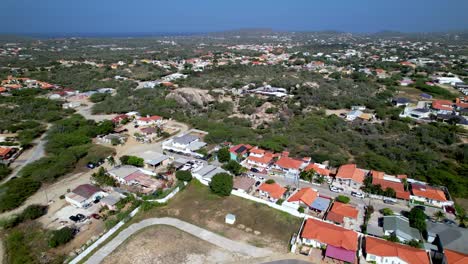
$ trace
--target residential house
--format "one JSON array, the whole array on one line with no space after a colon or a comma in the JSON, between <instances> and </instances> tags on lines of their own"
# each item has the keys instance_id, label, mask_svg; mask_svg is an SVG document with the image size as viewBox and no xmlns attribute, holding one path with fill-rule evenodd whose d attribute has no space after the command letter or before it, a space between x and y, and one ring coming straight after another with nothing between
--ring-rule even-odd
<instances>
[{"instance_id":1,"label":"residential house","mask_svg":"<svg viewBox=\"0 0 468 264\"><path fill-rule=\"evenodd\" d=\"M206 143L201 141L200 137L189 134L184 135L167 140L162 143L162 150L172 151L178 153L200 157L204 157L202 154L195 152L206 146Z\"/></svg>"},{"instance_id":2,"label":"residential house","mask_svg":"<svg viewBox=\"0 0 468 264\"><path fill-rule=\"evenodd\" d=\"M163 118L159 116L153 115L154 116L149 116L137 118L136 123L137 125L142 126L146 126L155 125L159 126L162 125L163 121Z\"/></svg>"},{"instance_id":3,"label":"residential house","mask_svg":"<svg viewBox=\"0 0 468 264\"><path fill-rule=\"evenodd\" d=\"M244 159L248 156L249 150L252 149L252 146L247 144L248 145L243 144L240 144L233 146L229 149L230 155L231 160L240 161Z\"/></svg>"},{"instance_id":4,"label":"residential house","mask_svg":"<svg viewBox=\"0 0 468 264\"><path fill-rule=\"evenodd\" d=\"M372 262L378 264L386 264L390 263L397 264L432 264L431 259L429 253L422 249L420 249L406 245L401 244L388 241L383 239L366 236L363 248L365 258L367 262Z\"/></svg>"},{"instance_id":5,"label":"residential house","mask_svg":"<svg viewBox=\"0 0 468 264\"><path fill-rule=\"evenodd\" d=\"M407 98L399 97L401 98L396 98L392 99L392 104L397 107L404 106L406 106L410 104L411 102L411 100Z\"/></svg>"},{"instance_id":6,"label":"residential house","mask_svg":"<svg viewBox=\"0 0 468 264\"><path fill-rule=\"evenodd\" d=\"M445 250L444 252L446 257L447 263L450 264L464 264L468 263L468 254L463 253L450 250Z\"/></svg>"},{"instance_id":7,"label":"residential house","mask_svg":"<svg viewBox=\"0 0 468 264\"><path fill-rule=\"evenodd\" d=\"M384 172L374 171L376 170L371 170L369 174L372 178L372 185L380 185L381 189L385 191L388 188L392 189L395 191L396 197L397 198L405 200L409 200L410 199L410 195L409 191L405 190L404 185L401 180L400 178L387 175L386 176Z\"/></svg>"},{"instance_id":8,"label":"residential house","mask_svg":"<svg viewBox=\"0 0 468 264\"><path fill-rule=\"evenodd\" d=\"M227 171L217 166L211 165L206 165L195 171L192 171L194 177L198 179L204 180L208 182L210 182L213 176L219 173L228 173Z\"/></svg>"},{"instance_id":9,"label":"residential house","mask_svg":"<svg viewBox=\"0 0 468 264\"><path fill-rule=\"evenodd\" d=\"M463 82L460 78L456 77L437 77L436 79L439 84L450 84L448 85L454 86L459 83L463 83Z\"/></svg>"},{"instance_id":10,"label":"residential house","mask_svg":"<svg viewBox=\"0 0 468 264\"><path fill-rule=\"evenodd\" d=\"M318 175L323 176L327 178L331 177L330 176L330 171L331 170L327 169L327 166L319 163L310 163L304 170L304 171L308 171L312 170Z\"/></svg>"},{"instance_id":11,"label":"residential house","mask_svg":"<svg viewBox=\"0 0 468 264\"><path fill-rule=\"evenodd\" d=\"M393 215L389 216L383 216L383 227L384 235L389 236L394 235L402 242L407 242L413 240L422 240L421 234L417 229L410 227L408 219L402 216L398 215Z\"/></svg>"},{"instance_id":12,"label":"residential house","mask_svg":"<svg viewBox=\"0 0 468 264\"><path fill-rule=\"evenodd\" d=\"M102 198L106 195L101 189L93 185L89 184L82 184L77 187L70 192L65 195L65 200L72 205L78 208L86 208L93 204L95 200Z\"/></svg>"},{"instance_id":13,"label":"residential house","mask_svg":"<svg viewBox=\"0 0 468 264\"><path fill-rule=\"evenodd\" d=\"M431 107L433 111L435 111L436 114L452 114L454 111L454 109L452 101L448 100L433 100L432 103Z\"/></svg>"},{"instance_id":14,"label":"residential house","mask_svg":"<svg viewBox=\"0 0 468 264\"><path fill-rule=\"evenodd\" d=\"M275 155L272 153L256 147L254 147L249 151L249 155L246 159L243 165L246 165L246 167L259 169L261 171L266 171L266 170L273 162Z\"/></svg>"},{"instance_id":15,"label":"residential house","mask_svg":"<svg viewBox=\"0 0 468 264\"><path fill-rule=\"evenodd\" d=\"M236 190L246 193L250 193L251 192L256 181L252 178L244 176L235 176L233 182L233 189Z\"/></svg>"},{"instance_id":16,"label":"residential house","mask_svg":"<svg viewBox=\"0 0 468 264\"><path fill-rule=\"evenodd\" d=\"M301 234L301 240L303 244L311 246L315 248L319 248L326 247L325 256L334 259L350 263L354 263L356 262L358 246L358 234L354 231L342 228L333 224L310 218L306 220L306 221Z\"/></svg>"},{"instance_id":17,"label":"residential house","mask_svg":"<svg viewBox=\"0 0 468 264\"><path fill-rule=\"evenodd\" d=\"M335 201L327 214L326 219L327 220L351 229L359 228L359 225L357 223L359 212L357 208L351 205Z\"/></svg>"},{"instance_id":18,"label":"residential house","mask_svg":"<svg viewBox=\"0 0 468 264\"><path fill-rule=\"evenodd\" d=\"M320 214L325 213L328 209L331 203L331 199L327 197L322 196L318 196L313 202L310 207L310 209Z\"/></svg>"},{"instance_id":19,"label":"residential house","mask_svg":"<svg viewBox=\"0 0 468 264\"><path fill-rule=\"evenodd\" d=\"M460 227L455 224L445 223L438 223L431 221L426 221L427 229L427 242L432 243L445 250L451 250L459 252L468 252L468 229Z\"/></svg>"},{"instance_id":20,"label":"residential house","mask_svg":"<svg viewBox=\"0 0 468 264\"><path fill-rule=\"evenodd\" d=\"M363 183L365 172L357 167L356 164L347 164L339 167L338 171L335 177L341 184L344 184L356 189L360 189L359 188Z\"/></svg>"},{"instance_id":21,"label":"residential house","mask_svg":"<svg viewBox=\"0 0 468 264\"><path fill-rule=\"evenodd\" d=\"M100 202L101 206L109 208L109 210L116 210L116 205L121 199L125 197L125 196L117 192L113 192L108 195L100 200Z\"/></svg>"},{"instance_id":22,"label":"residential house","mask_svg":"<svg viewBox=\"0 0 468 264\"><path fill-rule=\"evenodd\" d=\"M139 188L141 192L146 193L165 187L165 183L164 181L153 178L156 174L152 172L143 169L128 165L117 167L108 171L109 175L116 179L119 183L125 185L130 186L134 186Z\"/></svg>"},{"instance_id":23,"label":"residential house","mask_svg":"<svg viewBox=\"0 0 468 264\"><path fill-rule=\"evenodd\" d=\"M346 114L346 120L351 121L353 121L359 117L363 114L363 112L359 110L354 110L350 111L350 112Z\"/></svg>"},{"instance_id":24,"label":"residential house","mask_svg":"<svg viewBox=\"0 0 468 264\"><path fill-rule=\"evenodd\" d=\"M137 154L137 156L144 159L145 167L145 168L150 169L155 169L160 166L167 166L167 164L171 161L169 156L167 156L161 153L149 150L142 153Z\"/></svg>"},{"instance_id":25,"label":"residential house","mask_svg":"<svg viewBox=\"0 0 468 264\"><path fill-rule=\"evenodd\" d=\"M280 157L274 164L270 169L270 173L281 175L288 177L292 177L293 178L298 177L300 170L305 168L310 162L311 158L306 157L308 158L298 159L290 158L288 152L283 152Z\"/></svg>"},{"instance_id":26,"label":"residential house","mask_svg":"<svg viewBox=\"0 0 468 264\"><path fill-rule=\"evenodd\" d=\"M453 201L449 200L446 195L444 191L438 188L427 185L416 183L411 183L411 190L412 194L410 198L418 201L430 204L434 206L440 207L449 206L453 206Z\"/></svg>"},{"instance_id":27,"label":"residential house","mask_svg":"<svg viewBox=\"0 0 468 264\"><path fill-rule=\"evenodd\" d=\"M283 203L283 206L287 206L292 208L296 210L300 208L301 207L305 209L305 212L309 211L308 210L319 195L319 193L315 190L309 187L306 187L301 189L288 198L286 202Z\"/></svg>"},{"instance_id":28,"label":"residential house","mask_svg":"<svg viewBox=\"0 0 468 264\"><path fill-rule=\"evenodd\" d=\"M259 187L258 189L260 196L268 198L268 200L272 202L276 202L280 199L284 197L283 196L287 190L287 189L283 187L277 183L272 183L270 184L266 183L262 183Z\"/></svg>"}]
</instances>

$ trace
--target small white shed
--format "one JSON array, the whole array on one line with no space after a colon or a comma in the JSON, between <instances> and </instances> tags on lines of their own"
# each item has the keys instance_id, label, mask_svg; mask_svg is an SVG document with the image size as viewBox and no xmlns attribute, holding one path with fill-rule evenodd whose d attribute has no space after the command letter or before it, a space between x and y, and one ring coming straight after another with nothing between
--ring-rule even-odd
<instances>
[{"instance_id":1,"label":"small white shed","mask_svg":"<svg viewBox=\"0 0 468 264\"><path fill-rule=\"evenodd\" d=\"M236 220L236 216L233 214L227 214L225 218L225 223L233 225L234 224Z\"/></svg>"}]
</instances>

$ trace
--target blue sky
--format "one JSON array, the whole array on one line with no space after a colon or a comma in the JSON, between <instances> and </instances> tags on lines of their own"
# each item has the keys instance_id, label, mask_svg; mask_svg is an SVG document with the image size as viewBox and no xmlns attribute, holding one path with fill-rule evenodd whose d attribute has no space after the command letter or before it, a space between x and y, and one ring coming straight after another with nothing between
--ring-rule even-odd
<instances>
[{"instance_id":1,"label":"blue sky","mask_svg":"<svg viewBox=\"0 0 468 264\"><path fill-rule=\"evenodd\" d=\"M1 0L0 25L0 33L126 33L165 32L199 32L218 31L243 28L271 28L275 30L305 31L324 30L335 30L355 32L374 32L384 30L391 30L407 32L424 31L438 31L468 29L468 0L306 0L229 0L130 0L126 1L118 0Z\"/></svg>"}]
</instances>

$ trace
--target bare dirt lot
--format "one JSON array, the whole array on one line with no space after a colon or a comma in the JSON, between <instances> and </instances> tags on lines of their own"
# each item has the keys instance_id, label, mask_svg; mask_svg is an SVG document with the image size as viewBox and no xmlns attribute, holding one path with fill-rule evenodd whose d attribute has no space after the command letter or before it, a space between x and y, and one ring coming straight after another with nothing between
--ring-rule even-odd
<instances>
[{"instance_id":1,"label":"bare dirt lot","mask_svg":"<svg viewBox=\"0 0 468 264\"><path fill-rule=\"evenodd\" d=\"M245 263L248 257L229 252L177 229L173 227L165 226L156 226L145 229L132 237L123 244L103 261L104 264L119 263L163 263L167 264L178 263Z\"/></svg>"},{"instance_id":2,"label":"bare dirt lot","mask_svg":"<svg viewBox=\"0 0 468 264\"><path fill-rule=\"evenodd\" d=\"M257 247L263 247L279 253L286 253L288 250L288 244L294 232L298 232L301 223L301 219L271 208L265 205L259 204L236 196L220 197L211 193L209 188L194 180L188 186L169 202L167 206L159 207L139 214L131 221L138 222L147 218L168 216L180 219L219 234L233 240L247 243ZM225 223L225 216L229 213L236 214L236 223L232 226Z\"/></svg>"}]
</instances>

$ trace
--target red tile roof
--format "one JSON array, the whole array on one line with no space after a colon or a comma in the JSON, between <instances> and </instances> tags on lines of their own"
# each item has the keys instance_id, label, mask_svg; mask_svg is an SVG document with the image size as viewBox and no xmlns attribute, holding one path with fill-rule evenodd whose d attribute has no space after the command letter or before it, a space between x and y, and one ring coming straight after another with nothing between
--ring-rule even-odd
<instances>
[{"instance_id":1,"label":"red tile roof","mask_svg":"<svg viewBox=\"0 0 468 264\"><path fill-rule=\"evenodd\" d=\"M287 189L283 187L277 183L267 184L268 183L264 183L260 185L258 189L260 190L268 193L270 197L277 199L281 198L286 191Z\"/></svg>"},{"instance_id":2,"label":"red tile roof","mask_svg":"<svg viewBox=\"0 0 468 264\"><path fill-rule=\"evenodd\" d=\"M255 147L251 149L250 152L250 153L257 154L257 155L264 154L266 151L257 147Z\"/></svg>"},{"instance_id":3,"label":"red tile roof","mask_svg":"<svg viewBox=\"0 0 468 264\"><path fill-rule=\"evenodd\" d=\"M370 171L372 177L374 178L372 179L383 179L385 174L384 172L373 170Z\"/></svg>"},{"instance_id":4,"label":"red tile roof","mask_svg":"<svg viewBox=\"0 0 468 264\"><path fill-rule=\"evenodd\" d=\"M301 237L318 241L322 243L336 247L343 248L347 250L357 251L358 245L358 234L354 231L342 228L333 224L327 223L316 219L308 218L305 224L302 232Z\"/></svg>"},{"instance_id":5,"label":"red tile roof","mask_svg":"<svg viewBox=\"0 0 468 264\"><path fill-rule=\"evenodd\" d=\"M458 252L446 249L445 248L444 252L447 259L448 264L464 264L468 263L468 255L463 253Z\"/></svg>"},{"instance_id":6,"label":"red tile roof","mask_svg":"<svg viewBox=\"0 0 468 264\"><path fill-rule=\"evenodd\" d=\"M239 145L234 146L229 149L230 152L243 155L243 154L247 153L251 148L252 150L252 146L247 144L248 145L241 144L237 144ZM244 147L244 148L240 153L236 152L241 148Z\"/></svg>"},{"instance_id":7,"label":"red tile roof","mask_svg":"<svg viewBox=\"0 0 468 264\"><path fill-rule=\"evenodd\" d=\"M310 206L313 202L318 196L318 192L314 190L311 188L303 188L297 192L288 199L288 202L291 202L300 201Z\"/></svg>"},{"instance_id":8,"label":"red tile roof","mask_svg":"<svg viewBox=\"0 0 468 264\"><path fill-rule=\"evenodd\" d=\"M319 165L314 163L312 164L310 164L303 170L308 171L313 170L320 175L327 176L331 175L330 174L330 170L323 168L319 167Z\"/></svg>"},{"instance_id":9,"label":"red tile roof","mask_svg":"<svg viewBox=\"0 0 468 264\"><path fill-rule=\"evenodd\" d=\"M409 200L410 196L409 192L404 190L404 186L403 183L399 182L395 182L382 179L379 179L373 178L372 183L374 185L380 185L382 190L386 190L384 189L389 188L393 189L396 193L397 198L408 200Z\"/></svg>"},{"instance_id":10,"label":"red tile roof","mask_svg":"<svg viewBox=\"0 0 468 264\"><path fill-rule=\"evenodd\" d=\"M344 221L345 216L346 218L357 219L359 211L354 207L351 205L346 204L338 202L335 202L330 210L327 215L327 220L342 224Z\"/></svg>"},{"instance_id":11,"label":"red tile roof","mask_svg":"<svg viewBox=\"0 0 468 264\"><path fill-rule=\"evenodd\" d=\"M100 191L101 191L101 189L93 185L87 184L82 184L75 188L72 192L78 195L87 199L91 197L96 193Z\"/></svg>"},{"instance_id":12,"label":"red tile roof","mask_svg":"<svg viewBox=\"0 0 468 264\"><path fill-rule=\"evenodd\" d=\"M270 164L273 159L273 154L272 154L268 152L266 153L265 153L263 157L260 157L250 156L246 159L257 163L267 164Z\"/></svg>"},{"instance_id":13,"label":"red tile roof","mask_svg":"<svg viewBox=\"0 0 468 264\"><path fill-rule=\"evenodd\" d=\"M4 157L4 156L8 155L8 154L12 149L13 148L5 147L0 147L0 156Z\"/></svg>"},{"instance_id":14,"label":"red tile roof","mask_svg":"<svg viewBox=\"0 0 468 264\"><path fill-rule=\"evenodd\" d=\"M338 170L336 177L338 178L345 179L350 179L358 183L363 183L365 172L357 167L356 164L345 164L347 165L342 165Z\"/></svg>"},{"instance_id":15,"label":"red tile roof","mask_svg":"<svg viewBox=\"0 0 468 264\"><path fill-rule=\"evenodd\" d=\"M155 116L144 117L140 117L138 120L146 122L155 121L162 119L162 117L154 115Z\"/></svg>"},{"instance_id":16,"label":"red tile roof","mask_svg":"<svg viewBox=\"0 0 468 264\"><path fill-rule=\"evenodd\" d=\"M286 156L283 156L275 163L276 165L282 168L289 169L296 169L296 170L300 169L300 168L303 163L303 161L290 158Z\"/></svg>"},{"instance_id":17,"label":"red tile roof","mask_svg":"<svg viewBox=\"0 0 468 264\"><path fill-rule=\"evenodd\" d=\"M440 201L447 201L447 199L444 192L441 190L430 186L418 184L412 184L412 191L413 195L426 198L433 200Z\"/></svg>"},{"instance_id":18,"label":"red tile roof","mask_svg":"<svg viewBox=\"0 0 468 264\"><path fill-rule=\"evenodd\" d=\"M435 100L433 101L432 102L432 108L439 110L453 111L453 103L449 100Z\"/></svg>"},{"instance_id":19,"label":"red tile roof","mask_svg":"<svg viewBox=\"0 0 468 264\"><path fill-rule=\"evenodd\" d=\"M385 240L372 237L366 237L366 253L374 255L384 257L397 257L407 263L416 264L427 264L431 263L428 253L424 250L401 244L392 242Z\"/></svg>"}]
</instances>

